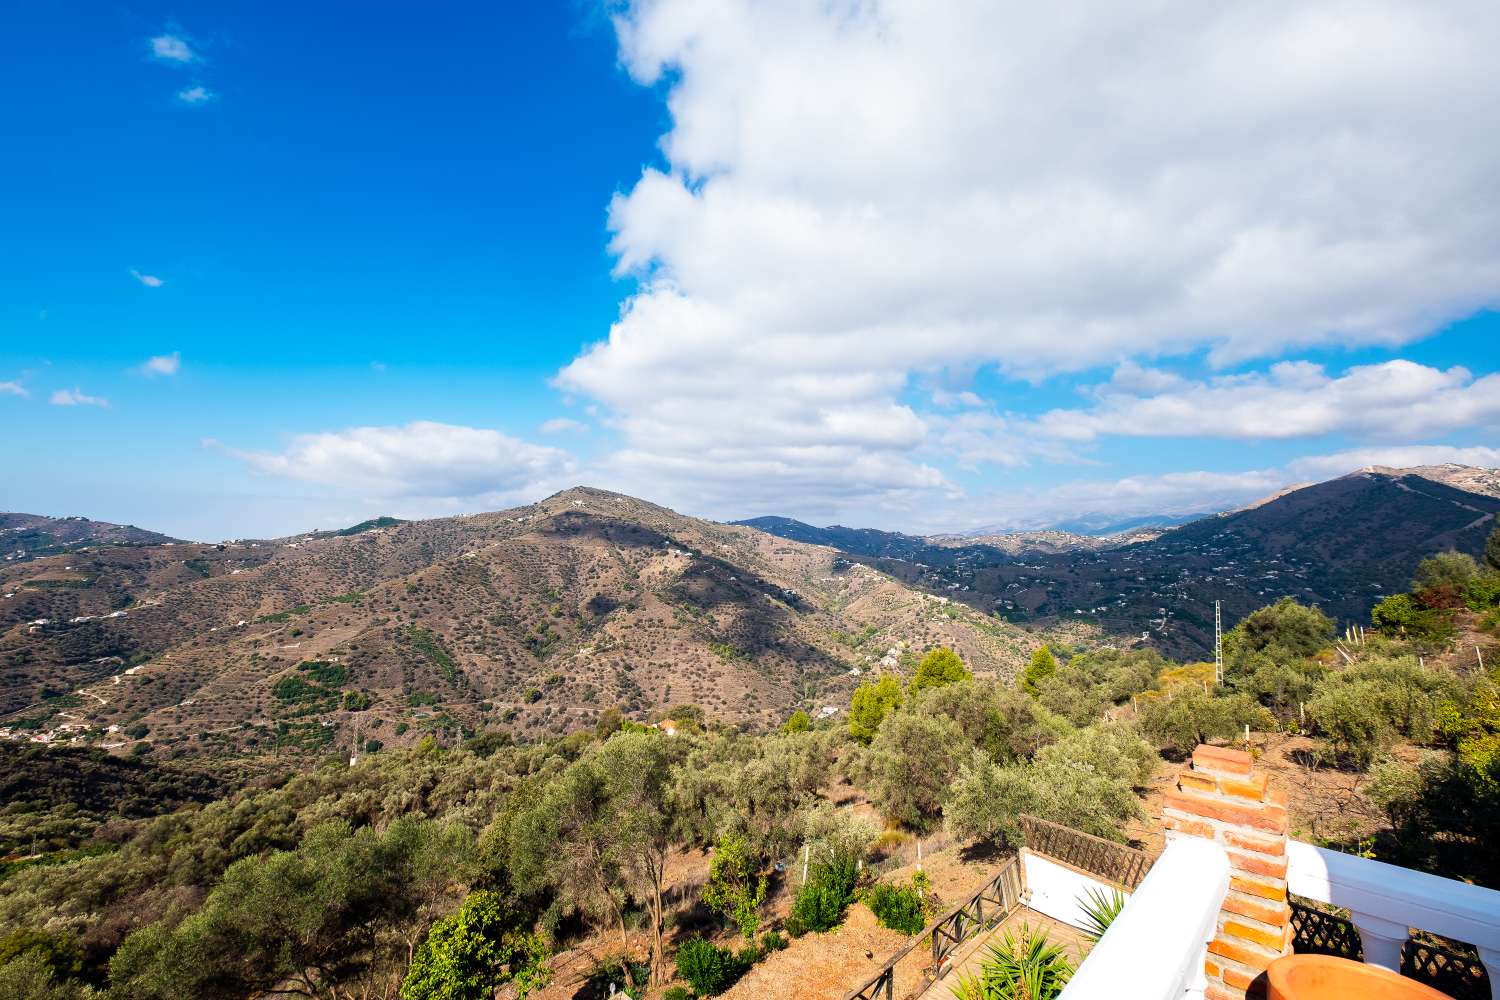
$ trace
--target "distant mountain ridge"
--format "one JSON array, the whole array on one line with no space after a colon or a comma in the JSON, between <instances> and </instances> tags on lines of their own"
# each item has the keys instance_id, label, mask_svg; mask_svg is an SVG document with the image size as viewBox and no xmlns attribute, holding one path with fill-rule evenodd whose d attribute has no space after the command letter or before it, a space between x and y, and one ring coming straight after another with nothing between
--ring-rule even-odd
<instances>
[{"instance_id":1,"label":"distant mountain ridge","mask_svg":"<svg viewBox=\"0 0 1500 1000\"><path fill-rule=\"evenodd\" d=\"M1228 623L1284 595L1315 604L1340 621L1366 621L1370 607L1385 594L1405 589L1420 559L1449 548L1478 555L1500 509L1500 473L1458 466L1437 467L1443 482L1403 470L1364 469L1330 481L1289 489L1241 509L1204 517L1150 536L1118 536L1108 544L1066 544L1049 551L1032 541L1009 550L998 544L1006 535L966 543L949 538L903 539L884 547L869 544L869 533L847 528L818 536L833 545L839 539L863 544L842 550L916 587L945 594L1020 623L1044 623L1066 618L1094 622L1115 634L1146 639L1176 657L1204 656L1212 647L1213 601L1223 600ZM785 529L784 519L757 519L773 529ZM1477 487L1478 493L1451 483Z\"/></svg>"},{"instance_id":2,"label":"distant mountain ridge","mask_svg":"<svg viewBox=\"0 0 1500 1000\"><path fill-rule=\"evenodd\" d=\"M85 517L54 517L15 512L0 512L0 560L19 561L57 554L90 545L155 545L176 543L180 540L167 535L133 526L91 520Z\"/></svg>"}]
</instances>

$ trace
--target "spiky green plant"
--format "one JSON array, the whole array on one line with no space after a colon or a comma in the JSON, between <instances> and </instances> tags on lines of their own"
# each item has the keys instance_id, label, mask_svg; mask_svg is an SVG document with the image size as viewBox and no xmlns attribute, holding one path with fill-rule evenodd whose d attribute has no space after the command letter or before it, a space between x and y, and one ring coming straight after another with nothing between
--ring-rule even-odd
<instances>
[{"instance_id":1,"label":"spiky green plant","mask_svg":"<svg viewBox=\"0 0 1500 1000\"><path fill-rule=\"evenodd\" d=\"M1078 900L1078 905L1083 912L1086 926L1081 929L1084 936L1094 943L1099 941L1126 904L1127 898L1119 889L1106 890L1099 888L1090 888Z\"/></svg>"},{"instance_id":2,"label":"spiky green plant","mask_svg":"<svg viewBox=\"0 0 1500 1000\"><path fill-rule=\"evenodd\" d=\"M1023 924L1018 932L1006 931L1000 944L991 944L977 976L961 976L952 991L956 1000L1052 1000L1060 995L1074 969L1064 956L1062 947L1049 942L1044 931Z\"/></svg>"}]
</instances>

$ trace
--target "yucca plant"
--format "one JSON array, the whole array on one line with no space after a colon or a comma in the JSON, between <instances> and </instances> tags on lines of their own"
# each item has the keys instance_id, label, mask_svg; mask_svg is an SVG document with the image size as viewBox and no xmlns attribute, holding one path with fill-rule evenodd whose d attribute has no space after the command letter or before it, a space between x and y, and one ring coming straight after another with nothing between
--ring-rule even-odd
<instances>
[{"instance_id":1,"label":"yucca plant","mask_svg":"<svg viewBox=\"0 0 1500 1000\"><path fill-rule=\"evenodd\" d=\"M1073 971L1060 946L1049 942L1044 932L1023 924L1018 933L1006 931L1000 944L991 944L977 976L960 976L952 994L958 1000L1054 1000L1062 991Z\"/></svg>"},{"instance_id":2,"label":"yucca plant","mask_svg":"<svg viewBox=\"0 0 1500 1000\"><path fill-rule=\"evenodd\" d=\"M1081 930L1084 936L1094 943L1099 941L1126 904L1128 898L1118 889L1105 890L1098 888L1090 888L1077 901L1084 914L1085 925Z\"/></svg>"}]
</instances>

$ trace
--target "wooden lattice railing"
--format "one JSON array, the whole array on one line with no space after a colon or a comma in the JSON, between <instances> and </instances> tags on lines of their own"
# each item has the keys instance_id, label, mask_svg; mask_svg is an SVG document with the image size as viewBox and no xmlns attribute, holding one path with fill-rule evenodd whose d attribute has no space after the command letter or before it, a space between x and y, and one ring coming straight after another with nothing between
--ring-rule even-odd
<instances>
[{"instance_id":1,"label":"wooden lattice railing","mask_svg":"<svg viewBox=\"0 0 1500 1000\"><path fill-rule=\"evenodd\" d=\"M1401 956L1401 974L1424 983L1458 1000L1492 1000L1492 987L1485 967L1476 954L1442 948L1432 944L1412 939L1405 943ZM1348 918L1306 904L1294 898L1291 902L1294 952L1301 954L1328 954L1356 961L1364 961L1363 949L1357 928Z\"/></svg>"},{"instance_id":2,"label":"wooden lattice railing","mask_svg":"<svg viewBox=\"0 0 1500 1000\"><path fill-rule=\"evenodd\" d=\"M1146 876L1155 860L1151 854L1052 822L1028 815L1021 815L1021 820L1025 846L1030 850L1114 884L1125 890L1134 890Z\"/></svg>"},{"instance_id":3,"label":"wooden lattice railing","mask_svg":"<svg viewBox=\"0 0 1500 1000\"><path fill-rule=\"evenodd\" d=\"M1018 857L1012 857L1003 864L999 872L974 894L938 918L916 935L901 949L890 957L879 971L861 987L847 994L843 1000L893 1000L897 965L925 941L931 941L932 964L924 971L924 986L940 978L955 950L964 942L1000 923L1021 905L1022 875Z\"/></svg>"}]
</instances>

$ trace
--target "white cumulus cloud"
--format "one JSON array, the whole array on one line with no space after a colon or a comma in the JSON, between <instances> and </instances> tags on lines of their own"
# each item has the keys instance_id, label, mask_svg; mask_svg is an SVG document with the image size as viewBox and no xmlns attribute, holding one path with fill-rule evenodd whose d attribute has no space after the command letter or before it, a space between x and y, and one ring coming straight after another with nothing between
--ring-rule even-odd
<instances>
[{"instance_id":1,"label":"white cumulus cloud","mask_svg":"<svg viewBox=\"0 0 1500 1000\"><path fill-rule=\"evenodd\" d=\"M52 405L65 406L92 406L102 408L108 408L109 404L107 399L88 395L82 392L77 386L71 389L57 389L49 396L49 401Z\"/></svg>"},{"instance_id":2,"label":"white cumulus cloud","mask_svg":"<svg viewBox=\"0 0 1500 1000\"><path fill-rule=\"evenodd\" d=\"M176 34L164 33L149 40L149 47L154 58L171 63L191 63L199 58L186 39Z\"/></svg>"},{"instance_id":3,"label":"white cumulus cloud","mask_svg":"<svg viewBox=\"0 0 1500 1000\"><path fill-rule=\"evenodd\" d=\"M415 420L405 425L357 427L339 431L302 434L294 437L282 452L257 452L228 448L209 442L265 474L328 486L373 497L444 498L472 498L488 504L518 497L529 500L575 470L573 459L563 450L529 443L494 430Z\"/></svg>"},{"instance_id":4,"label":"white cumulus cloud","mask_svg":"<svg viewBox=\"0 0 1500 1000\"><path fill-rule=\"evenodd\" d=\"M1341 433L1385 439L1408 440L1426 438L1468 428L1500 426L1500 373L1476 378L1466 369L1456 366L1445 370L1400 360L1353 367L1335 378L1321 366L1306 362L1281 362L1263 373L1230 376L1198 382L1176 380L1156 395L1136 395L1103 387L1097 407L1086 410L1054 410L1042 416L1036 424L1045 435L1070 440L1089 440L1106 435L1161 437L1205 436L1250 439L1282 439Z\"/></svg>"},{"instance_id":5,"label":"white cumulus cloud","mask_svg":"<svg viewBox=\"0 0 1500 1000\"><path fill-rule=\"evenodd\" d=\"M10 380L6 381L0 381L0 395L10 395L24 398L29 397L29 392L19 380Z\"/></svg>"},{"instance_id":6,"label":"white cumulus cloud","mask_svg":"<svg viewBox=\"0 0 1500 1000\"><path fill-rule=\"evenodd\" d=\"M1312 345L1398 345L1500 301L1500 132L1473 128L1493 112L1492 52L1500 42L1500 7L1486 0L1269 0L1265 3L1023 4L985 0L635 0L615 16L622 62L640 84L666 86L672 127L660 140L666 166L649 169L609 207L617 269L641 282L607 336L558 374L561 389L593 399L627 444L619 460L676 500L708 510L723 497L861 493L879 499L949 488L942 467L951 426L909 398L907 388L930 372L988 367L1024 377L1121 364L1112 392L1149 398L1186 392L1148 359L1206 349L1217 364L1279 355ZM1475 398L1477 385L1448 371L1430 388ZM1286 426L1308 427L1331 418L1297 408Z\"/></svg>"},{"instance_id":7,"label":"white cumulus cloud","mask_svg":"<svg viewBox=\"0 0 1500 1000\"><path fill-rule=\"evenodd\" d=\"M180 90L177 95L179 101L189 105L197 105L213 101L217 95L212 91L200 84Z\"/></svg>"},{"instance_id":8,"label":"white cumulus cloud","mask_svg":"<svg viewBox=\"0 0 1500 1000\"><path fill-rule=\"evenodd\" d=\"M148 377L161 376L174 376L181 370L181 353L175 351L169 354L151 357L139 366L138 372Z\"/></svg>"},{"instance_id":9,"label":"white cumulus cloud","mask_svg":"<svg viewBox=\"0 0 1500 1000\"><path fill-rule=\"evenodd\" d=\"M587 426L579 421L564 417L559 417L546 420L540 424L538 429L541 433L551 435L570 433L579 433L587 430Z\"/></svg>"},{"instance_id":10,"label":"white cumulus cloud","mask_svg":"<svg viewBox=\"0 0 1500 1000\"><path fill-rule=\"evenodd\" d=\"M150 274L142 272L136 269L131 269L130 274L141 284L150 288L159 288L165 283L160 277Z\"/></svg>"}]
</instances>

